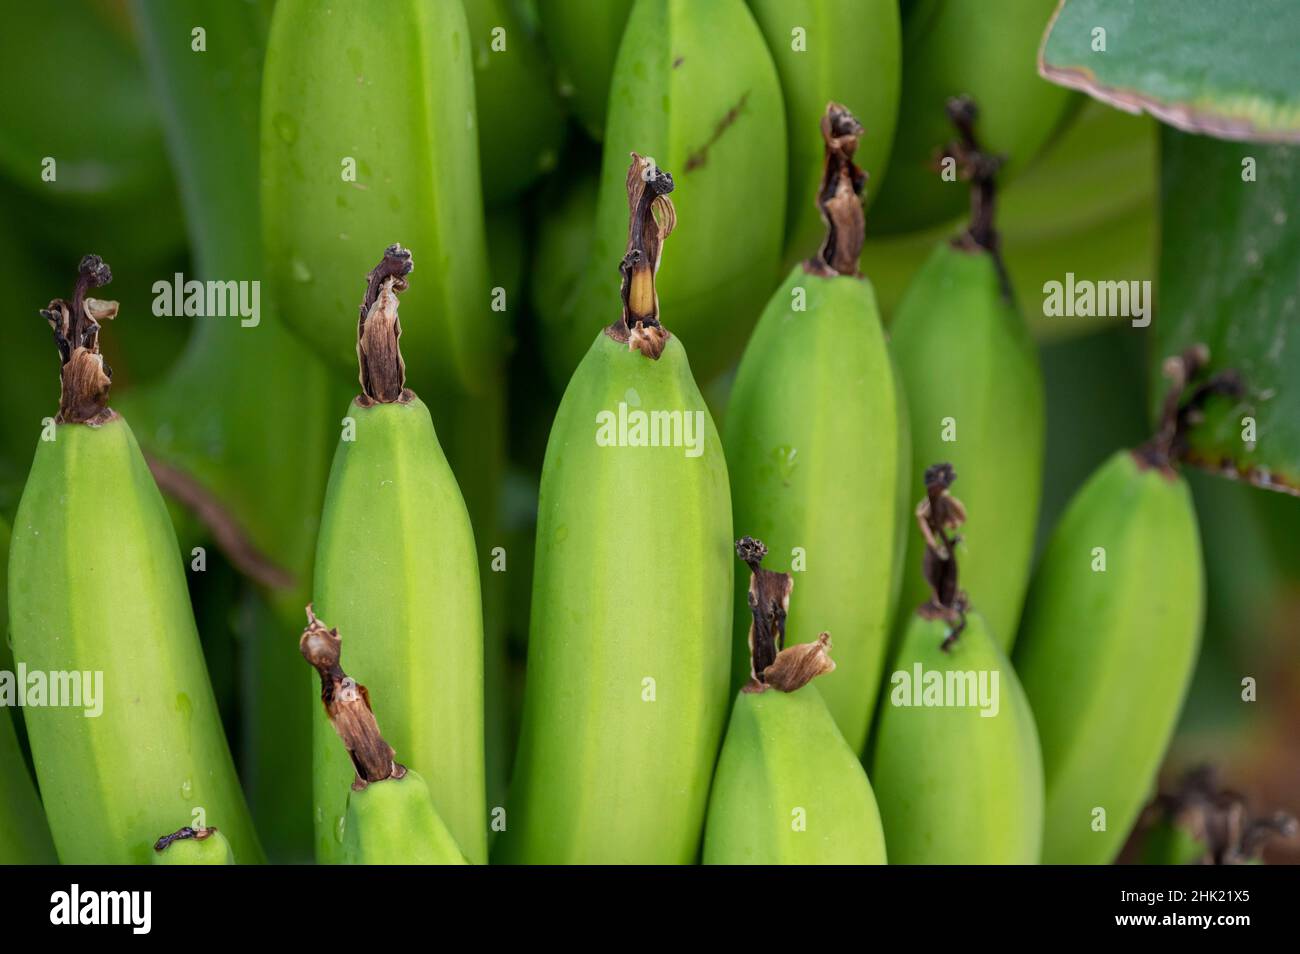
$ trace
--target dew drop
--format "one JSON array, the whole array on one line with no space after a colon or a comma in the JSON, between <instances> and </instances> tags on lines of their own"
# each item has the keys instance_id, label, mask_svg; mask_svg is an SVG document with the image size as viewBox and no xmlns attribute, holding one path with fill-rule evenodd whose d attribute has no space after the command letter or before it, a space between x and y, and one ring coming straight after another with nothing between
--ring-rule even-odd
<instances>
[{"instance_id":1,"label":"dew drop","mask_svg":"<svg viewBox=\"0 0 1300 954\"><path fill-rule=\"evenodd\" d=\"M334 836L337 842L341 844L344 840L346 825L346 816L339 816L336 822L334 832Z\"/></svg>"},{"instance_id":2,"label":"dew drop","mask_svg":"<svg viewBox=\"0 0 1300 954\"><path fill-rule=\"evenodd\" d=\"M293 116L285 112L279 112L273 117L272 124L280 138L286 143L291 145L295 143L298 137L298 125Z\"/></svg>"},{"instance_id":3,"label":"dew drop","mask_svg":"<svg viewBox=\"0 0 1300 954\"><path fill-rule=\"evenodd\" d=\"M186 779L182 784L180 789L181 797L188 800L191 796L193 791L192 779Z\"/></svg>"},{"instance_id":4,"label":"dew drop","mask_svg":"<svg viewBox=\"0 0 1300 954\"><path fill-rule=\"evenodd\" d=\"M633 388L628 388L625 393L624 398L625 403L632 407L640 407L642 402L639 394L637 390Z\"/></svg>"},{"instance_id":5,"label":"dew drop","mask_svg":"<svg viewBox=\"0 0 1300 954\"><path fill-rule=\"evenodd\" d=\"M291 272L295 281L304 284L310 283L313 279L312 273L305 262L295 256L291 262Z\"/></svg>"}]
</instances>

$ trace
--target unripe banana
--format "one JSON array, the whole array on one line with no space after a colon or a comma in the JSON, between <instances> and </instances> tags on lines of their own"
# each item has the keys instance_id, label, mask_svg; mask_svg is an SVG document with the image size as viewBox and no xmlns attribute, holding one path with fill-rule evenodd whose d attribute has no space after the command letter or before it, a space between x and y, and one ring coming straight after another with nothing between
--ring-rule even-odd
<instances>
[{"instance_id":1,"label":"unripe banana","mask_svg":"<svg viewBox=\"0 0 1300 954\"><path fill-rule=\"evenodd\" d=\"M968 611L966 596L958 587L952 532L965 516L961 503L946 492L955 476L950 466L940 463L926 472L927 495L917 514L928 544L925 562L933 590L931 600L913 614L897 653L881 705L870 774L880 809L891 862L907 864L1035 864L1040 860L1044 807L1043 768L1034 718L1020 682L981 614Z\"/></svg>"},{"instance_id":2,"label":"unripe banana","mask_svg":"<svg viewBox=\"0 0 1300 954\"><path fill-rule=\"evenodd\" d=\"M186 827L162 837L154 844L153 865L234 865L235 861L228 840L214 827L198 828Z\"/></svg>"},{"instance_id":3,"label":"unripe banana","mask_svg":"<svg viewBox=\"0 0 1300 954\"><path fill-rule=\"evenodd\" d=\"M918 4L904 18L901 101L905 104L884 178L888 185L873 206L873 232L880 234L910 231L956 218L965 202L964 190L950 177L942 177L936 163L941 146L950 138L944 107L950 97L966 94L982 105L982 133L989 152L1006 156L1011 160L1004 174L1008 179L1030 162L1052 135L1075 100L1070 92L1037 76L1037 51L1056 0L1004 0L995 4L956 1Z\"/></svg>"},{"instance_id":4,"label":"unripe banana","mask_svg":"<svg viewBox=\"0 0 1300 954\"><path fill-rule=\"evenodd\" d=\"M525 20L518 0L463 0L473 52L475 98L477 110L481 176L484 200L491 204L507 202L556 165L565 134L565 114L551 81L550 70L534 30Z\"/></svg>"},{"instance_id":5,"label":"unripe banana","mask_svg":"<svg viewBox=\"0 0 1300 954\"><path fill-rule=\"evenodd\" d=\"M896 0L749 0L749 5L768 42L783 88L789 143L789 181L785 252L787 267L799 261L818 243L824 228L818 205L811 201L822 179L824 145L814 131L830 100L841 102L861 122L867 132L858 154L858 164L870 173L870 186L864 197L868 203L879 193L898 115L901 64L899 9Z\"/></svg>"},{"instance_id":6,"label":"unripe banana","mask_svg":"<svg viewBox=\"0 0 1300 954\"><path fill-rule=\"evenodd\" d=\"M674 244L659 292L675 332L689 348L696 378L706 381L732 363L777 276L783 243L787 172L784 108L777 74L761 34L743 0L638 0L628 21L613 78L592 253L580 287L566 312L546 328L541 342L554 383L566 383L590 344L590 316L617 313L619 292L604 264L619 259L626 236L625 157L633 150L676 172L679 213L694 226Z\"/></svg>"},{"instance_id":7,"label":"unripe banana","mask_svg":"<svg viewBox=\"0 0 1300 954\"><path fill-rule=\"evenodd\" d=\"M318 542L314 588L319 612L345 631L357 634L349 649L352 672L384 698L389 736L427 780L438 810L471 861L485 862L487 833L484 763L483 630L478 568L473 535L461 493L444 456L426 407L405 385L397 295L406 290L411 254L395 244L369 274L356 343L363 393L352 403L331 471ZM319 861L336 861L340 856L350 767L322 712L314 725L316 850Z\"/></svg>"},{"instance_id":8,"label":"unripe banana","mask_svg":"<svg viewBox=\"0 0 1300 954\"><path fill-rule=\"evenodd\" d=\"M347 803L341 860L349 864L465 864L465 857L438 812L428 786L420 775L395 761L395 751L380 733L371 705L367 687L346 674L340 666L341 639L338 628L327 628L307 606L308 625L300 638L300 653L319 673L325 716L342 744L355 773Z\"/></svg>"},{"instance_id":9,"label":"unripe banana","mask_svg":"<svg viewBox=\"0 0 1300 954\"><path fill-rule=\"evenodd\" d=\"M147 863L158 832L198 813L220 820L238 861L251 862L261 857L219 719L193 619L175 535L165 506L127 422L107 405L110 374L99 351L99 321L115 316L117 305L87 295L112 279L108 268L96 255L82 260L72 301L54 300L46 310L63 363L60 408L49 439L40 442L15 520L10 581L10 618L15 658L31 672L75 675L72 688L85 688L87 676L97 700L83 697L81 706L32 705L26 720L43 801L60 860L66 863Z\"/></svg>"},{"instance_id":10,"label":"unripe banana","mask_svg":"<svg viewBox=\"0 0 1300 954\"><path fill-rule=\"evenodd\" d=\"M882 330L870 281L857 273L857 257L863 238L862 173L852 162L861 127L843 107L831 103L822 122L827 159L820 201L828 222L828 239L818 254L793 270L766 308L740 362L725 419L725 443L732 482L734 525L751 530L768 544L775 567L797 571L802 595L791 622L794 633L817 633L820 626L836 634L836 671L819 680L819 689L850 747L860 753L867 739L901 573L900 561L906 526L908 451L907 414ZM746 586L737 585L732 682L734 690L749 676Z\"/></svg>"},{"instance_id":11,"label":"unripe banana","mask_svg":"<svg viewBox=\"0 0 1300 954\"><path fill-rule=\"evenodd\" d=\"M359 249L379 248L396 231L439 263L406 304L411 329L406 344L411 379L420 390L455 389L476 394L488 389L500 344L499 322L489 306L470 38L460 0L403 0L325 5L309 0L281 0L275 6L265 63L262 120L262 213L267 272L287 323L336 366L351 366L352 269Z\"/></svg>"},{"instance_id":12,"label":"unripe banana","mask_svg":"<svg viewBox=\"0 0 1300 954\"><path fill-rule=\"evenodd\" d=\"M582 125L594 139L600 140L603 135L612 77L622 35L634 0L537 0L538 16L550 55L557 68L559 90Z\"/></svg>"},{"instance_id":13,"label":"unripe banana","mask_svg":"<svg viewBox=\"0 0 1300 954\"><path fill-rule=\"evenodd\" d=\"M927 463L946 456L962 476L962 497L971 511L957 550L966 559L962 583L979 598L979 610L1005 653L1011 650L1030 573L1041 488L1045 445L1045 398L1037 350L1018 311L999 254L999 236L992 221L995 162L981 152L973 134L974 106L968 99L954 99L948 106L961 137L948 151L972 177L972 218L968 228L950 241L942 241L910 283L889 329L912 423L912 472L919 475ZM901 603L907 611L924 601L928 590L922 569L923 540L910 536Z\"/></svg>"},{"instance_id":14,"label":"unripe banana","mask_svg":"<svg viewBox=\"0 0 1300 954\"><path fill-rule=\"evenodd\" d=\"M653 282L664 237L673 228L672 177L635 155L626 180L631 219L623 265L623 315L597 336L565 392L550 435L541 481L524 716L506 826L497 843L500 860L516 863L689 863L697 858L711 775L726 716L731 573L729 492L721 445L679 340L663 328Z\"/></svg>"},{"instance_id":15,"label":"unripe banana","mask_svg":"<svg viewBox=\"0 0 1300 954\"><path fill-rule=\"evenodd\" d=\"M751 674L735 702L711 790L703 853L705 864L885 864L886 858L884 837L874 795L856 752L847 745L811 679L834 670L828 633L822 633L816 641L783 647L793 577L761 568L766 549L760 541L744 538L736 543L737 552L752 569L749 587Z\"/></svg>"},{"instance_id":16,"label":"unripe banana","mask_svg":"<svg viewBox=\"0 0 1300 954\"><path fill-rule=\"evenodd\" d=\"M1197 523L1189 488L1174 468L1189 414L1178 402L1186 384L1200 373L1204 354L1194 349L1165 366L1174 379L1160 436L1138 451L1117 451L1076 494L1053 532L1033 576L1014 656L1041 733L1047 790L1044 860L1050 863L1109 863L1115 858L1147 798L1177 719L1198 653L1204 602L1203 572Z\"/></svg>"}]
</instances>

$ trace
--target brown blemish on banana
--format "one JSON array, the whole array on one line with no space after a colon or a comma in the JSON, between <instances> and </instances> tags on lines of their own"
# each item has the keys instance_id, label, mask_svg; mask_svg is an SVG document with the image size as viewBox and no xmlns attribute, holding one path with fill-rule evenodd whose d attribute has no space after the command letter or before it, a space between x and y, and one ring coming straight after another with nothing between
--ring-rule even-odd
<instances>
[{"instance_id":1,"label":"brown blemish on banana","mask_svg":"<svg viewBox=\"0 0 1300 954\"><path fill-rule=\"evenodd\" d=\"M854 163L854 156L864 130L856 118L842 105L830 101L822 118L820 126L825 144L824 172L816 203L826 227L826 236L817 255L803 263L808 274L832 277L839 275L856 276L865 234L865 220L863 197L867 174Z\"/></svg>"},{"instance_id":2,"label":"brown blemish on banana","mask_svg":"<svg viewBox=\"0 0 1300 954\"><path fill-rule=\"evenodd\" d=\"M957 477L950 463L940 462L928 467L924 476L926 495L916 507L915 516L926 546L923 558L923 575L931 590L931 598L917 608L917 615L929 620L943 620L951 626L940 648L947 653L965 628L969 600L958 584L958 568L955 548L962 538L954 533L966 520L966 511L960 500L950 494L950 487Z\"/></svg>"},{"instance_id":3,"label":"brown blemish on banana","mask_svg":"<svg viewBox=\"0 0 1300 954\"><path fill-rule=\"evenodd\" d=\"M415 395L405 387L405 369L400 347L401 328L398 313L398 295L409 287L406 277L413 269L412 254L398 243L386 248L382 260L367 274L367 289L360 308L357 344L360 381L363 393L357 399L358 406L367 407L382 403L409 403Z\"/></svg>"},{"instance_id":4,"label":"brown blemish on banana","mask_svg":"<svg viewBox=\"0 0 1300 954\"><path fill-rule=\"evenodd\" d=\"M970 202L970 221L966 230L952 239L953 246L966 252L990 254L995 265L1003 298L1010 302L1013 296L1011 282L1000 253L1000 236L995 227L996 191L996 177L1006 157L981 150L974 128L979 109L969 95L949 98L946 107L947 113L958 134L958 138L944 146L937 156L936 163L949 159L955 162L959 177L971 183Z\"/></svg>"},{"instance_id":5,"label":"brown blemish on banana","mask_svg":"<svg viewBox=\"0 0 1300 954\"><path fill-rule=\"evenodd\" d=\"M704 166L708 160L708 152L738 119L743 111L748 99L749 92L745 91L735 105L730 108L719 121L708 141L698 149L689 154L683 170L684 175Z\"/></svg>"},{"instance_id":6,"label":"brown blemish on banana","mask_svg":"<svg viewBox=\"0 0 1300 954\"><path fill-rule=\"evenodd\" d=\"M99 348L100 322L116 318L119 303L87 297L88 290L109 284L112 280L111 268L97 255L87 254L79 263L77 280L71 302L60 299L53 300L40 313L50 324L61 360L61 388L59 409L55 421L60 424L70 423L97 426L107 423L118 416L107 405L111 384L112 370L104 361Z\"/></svg>"},{"instance_id":7,"label":"brown blemish on banana","mask_svg":"<svg viewBox=\"0 0 1300 954\"><path fill-rule=\"evenodd\" d=\"M660 263L664 241L676 226L675 208L668 196L674 189L673 176L659 168L649 159L633 152L626 180L629 209L629 232L626 252L620 264L622 317L605 329L605 333L615 340L653 360L658 360L670 335L660 322L655 276Z\"/></svg>"},{"instance_id":8,"label":"brown blemish on banana","mask_svg":"<svg viewBox=\"0 0 1300 954\"><path fill-rule=\"evenodd\" d=\"M741 691L749 693L760 693L770 689L793 693L819 675L834 670L835 664L828 655L831 643L829 634L823 633L813 642L785 648L785 630L793 579L790 574L767 570L760 565L768 550L762 542L751 537L743 537L734 544L738 557L749 566L751 573L748 601L752 617L748 640L751 658L751 674Z\"/></svg>"},{"instance_id":9,"label":"brown blemish on banana","mask_svg":"<svg viewBox=\"0 0 1300 954\"><path fill-rule=\"evenodd\" d=\"M1203 408L1209 398L1218 395L1240 398L1245 395L1245 386L1239 374L1231 369L1207 375L1211 352L1205 344L1194 344L1178 354L1166 358L1162 365L1162 373L1169 384L1163 404L1158 430L1149 441L1134 449L1132 453L1140 468L1158 470L1172 479L1176 472L1175 465L1189 457L1189 432L1203 420Z\"/></svg>"},{"instance_id":10,"label":"brown blemish on banana","mask_svg":"<svg viewBox=\"0 0 1300 954\"><path fill-rule=\"evenodd\" d=\"M321 681L321 698L330 721L351 757L357 774L351 788L358 792L371 783L390 779L400 779L406 775L406 768L395 761L395 752L383 738L372 710L367 689L346 674L340 666L341 638L338 630L329 628L316 617L310 603L306 608L308 623L300 638L300 653L317 670Z\"/></svg>"},{"instance_id":11,"label":"brown blemish on banana","mask_svg":"<svg viewBox=\"0 0 1300 954\"><path fill-rule=\"evenodd\" d=\"M218 831L216 827L191 828L187 826L159 838L153 846L155 851L161 853L176 841L190 840L203 841Z\"/></svg>"}]
</instances>

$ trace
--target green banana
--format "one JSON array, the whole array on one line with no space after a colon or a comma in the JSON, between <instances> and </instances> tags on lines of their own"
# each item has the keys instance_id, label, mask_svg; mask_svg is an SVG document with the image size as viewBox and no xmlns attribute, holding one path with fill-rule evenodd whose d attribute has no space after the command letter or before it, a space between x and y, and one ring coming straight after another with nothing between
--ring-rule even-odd
<instances>
[{"instance_id":1,"label":"green banana","mask_svg":"<svg viewBox=\"0 0 1300 954\"><path fill-rule=\"evenodd\" d=\"M581 165L576 168L566 168L566 174L554 178L543 193L534 247L535 255L530 274L530 305L545 327L559 322L573 303L570 299L577 294L585 268L590 260L594 230L599 176L598 170Z\"/></svg>"},{"instance_id":2,"label":"green banana","mask_svg":"<svg viewBox=\"0 0 1300 954\"><path fill-rule=\"evenodd\" d=\"M464 0L473 58L481 176L484 200L490 204L508 202L556 165L565 134L565 114L551 81L550 70L535 30L530 28L519 0Z\"/></svg>"},{"instance_id":3,"label":"green banana","mask_svg":"<svg viewBox=\"0 0 1300 954\"><path fill-rule=\"evenodd\" d=\"M390 736L429 782L438 810L471 861L485 862L488 834L484 772L484 644L478 565L473 534L463 498L445 458L426 406L405 385L397 295L405 291L412 264L409 252L395 244L369 274L356 341L363 393L352 403L331 471L318 540L314 586L316 607L345 631L361 633L352 646L353 671L387 701ZM322 712L314 723L316 850L319 861L338 860L346 805L348 762Z\"/></svg>"},{"instance_id":4,"label":"green banana","mask_svg":"<svg viewBox=\"0 0 1300 954\"><path fill-rule=\"evenodd\" d=\"M783 89L789 142L789 181L785 252L787 268L802 259L821 237L823 226L819 208L809 197L815 195L822 176L823 148L813 131L831 99L843 103L865 127L867 134L859 149L858 164L870 173L870 185L864 197L869 203L880 190L898 116L901 61L899 10L896 0L748 0L773 56Z\"/></svg>"},{"instance_id":5,"label":"green banana","mask_svg":"<svg viewBox=\"0 0 1300 954\"><path fill-rule=\"evenodd\" d=\"M460 848L436 809L429 787L419 774L396 762L394 750L380 733L366 687L347 675L340 666L341 639L338 628L327 628L307 606L308 625L300 638L300 653L319 673L325 716L342 743L354 770L354 779L347 800L340 861L350 864L466 864Z\"/></svg>"},{"instance_id":6,"label":"green banana","mask_svg":"<svg viewBox=\"0 0 1300 954\"><path fill-rule=\"evenodd\" d=\"M901 101L908 105L898 126L884 178L887 185L873 205L873 230L879 234L912 231L956 217L965 201L964 193L954 180L942 178L936 164L938 151L949 138L944 105L953 96L968 95L982 106L982 132L989 152L1010 157L1003 177L1009 179L1032 160L1054 134L1074 100L1070 92L1037 76L1037 48L1057 0L1005 0L994 5L955 1L920 5L904 20Z\"/></svg>"},{"instance_id":7,"label":"green banana","mask_svg":"<svg viewBox=\"0 0 1300 954\"><path fill-rule=\"evenodd\" d=\"M15 659L31 673L54 673L74 700L89 677L92 693L78 706L30 705L26 720L43 801L60 860L66 863L144 863L166 819L202 814L221 819L238 861L250 863L261 856L218 716L193 619L175 535L160 494L127 422L107 405L110 376L99 350L99 322L117 315L117 304L88 296L111 280L111 270L95 255L82 259L72 301L54 300L43 313L52 326L62 363L60 409L40 441L15 521L8 603Z\"/></svg>"},{"instance_id":8,"label":"green banana","mask_svg":"<svg viewBox=\"0 0 1300 954\"><path fill-rule=\"evenodd\" d=\"M980 151L973 134L974 105L958 97L948 105L962 140L949 148L972 179L970 226L950 241L942 241L914 277L896 311L890 333L911 416L913 473L920 474L926 463L945 456L963 477L963 497L972 512L957 549L968 560L963 583L979 597L979 610L1004 652L1010 652L1031 568L1045 453L1045 396L1037 350L1016 307L999 252L999 235L992 220L994 164ZM915 534L909 541L901 603L910 609L925 599L928 587L921 571L923 543Z\"/></svg>"},{"instance_id":9,"label":"green banana","mask_svg":"<svg viewBox=\"0 0 1300 954\"><path fill-rule=\"evenodd\" d=\"M711 774L726 716L731 573L729 496L723 451L679 340L662 326L654 282L664 238L673 229L672 178L648 160L635 155L626 180L631 223L622 264L622 316L598 334L565 392L552 429L542 470L523 724L505 826L496 843L499 860L514 863L691 863L698 855Z\"/></svg>"},{"instance_id":10,"label":"green banana","mask_svg":"<svg viewBox=\"0 0 1300 954\"><path fill-rule=\"evenodd\" d=\"M381 247L394 232L429 255L438 266L407 302L409 374L417 389L484 393L490 386L500 347L499 323L490 308L479 172L471 41L461 0L398 0L325 6L310 0L279 0L275 7L266 56L262 113L262 219L268 278L289 326L336 367L349 367L354 358L349 335L354 250Z\"/></svg>"},{"instance_id":11,"label":"green banana","mask_svg":"<svg viewBox=\"0 0 1300 954\"><path fill-rule=\"evenodd\" d=\"M965 595L958 587L953 532L964 517L964 508L947 491L955 476L950 465L938 464L926 471L927 495L917 513L928 546L925 561L933 598L913 614L894 659L893 670L882 699L870 773L893 864L1034 864L1039 862L1043 838L1044 798L1043 766L1033 713L1019 680L982 615L969 609Z\"/></svg>"},{"instance_id":12,"label":"green banana","mask_svg":"<svg viewBox=\"0 0 1300 954\"><path fill-rule=\"evenodd\" d=\"M1189 409L1178 404L1185 387L1204 367L1203 352L1193 350L1166 364L1174 383L1159 437L1137 451L1117 451L1078 491L1054 530L1032 578L1014 659L1037 719L1042 741L1047 790L1044 859L1048 863L1103 864L1114 860L1147 798L1171 735L1196 661L1204 608L1204 577L1196 517L1189 488L1174 468Z\"/></svg>"},{"instance_id":13,"label":"green banana","mask_svg":"<svg viewBox=\"0 0 1300 954\"><path fill-rule=\"evenodd\" d=\"M680 213L694 225L673 248L659 294L674 320L674 332L688 345L696 378L707 380L735 359L777 276L783 243L787 168L784 110L776 71L761 34L743 0L717 0L703 5L687 0L638 0L628 21L613 78L591 259L569 308L543 330L542 349L556 387L567 381L588 347L590 315L614 313L618 306L617 290L603 264L618 259L626 235L625 158L634 150L677 172Z\"/></svg>"},{"instance_id":14,"label":"green banana","mask_svg":"<svg viewBox=\"0 0 1300 954\"><path fill-rule=\"evenodd\" d=\"M228 841L215 827L186 827L158 839L154 846L153 865L235 865L234 857Z\"/></svg>"},{"instance_id":15,"label":"green banana","mask_svg":"<svg viewBox=\"0 0 1300 954\"><path fill-rule=\"evenodd\" d=\"M612 77L621 40L634 0L537 0L538 18L551 58L557 66L559 92L588 133L598 141L603 136Z\"/></svg>"},{"instance_id":16,"label":"green banana","mask_svg":"<svg viewBox=\"0 0 1300 954\"><path fill-rule=\"evenodd\" d=\"M819 680L819 689L850 747L861 753L867 739L900 580L909 465L907 415L879 319L871 283L856 272L863 235L863 212L857 196L864 178L852 159L862 128L844 108L832 102L821 124L826 142L825 180L818 195L828 221L828 237L818 254L793 270L766 307L741 361L727 409L724 438L732 484L733 524L750 529L768 544L776 566L797 572L803 594L792 621L795 633L815 633L814 618L837 636L836 671ZM746 585L737 585L732 687L739 688L749 674Z\"/></svg>"},{"instance_id":17,"label":"green banana","mask_svg":"<svg viewBox=\"0 0 1300 954\"><path fill-rule=\"evenodd\" d=\"M885 842L875 798L856 752L846 743L811 679L835 669L829 656L830 636L825 632L812 642L783 647L793 577L761 568L766 549L761 542L748 537L736 542L737 553L752 568L749 587L751 676L736 698L712 785L702 858L706 864L886 864Z\"/></svg>"}]
</instances>

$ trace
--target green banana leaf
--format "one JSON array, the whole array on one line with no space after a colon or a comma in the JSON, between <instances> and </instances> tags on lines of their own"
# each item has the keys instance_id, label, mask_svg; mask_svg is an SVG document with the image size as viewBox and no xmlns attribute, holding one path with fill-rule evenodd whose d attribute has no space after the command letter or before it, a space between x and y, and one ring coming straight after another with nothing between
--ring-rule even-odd
<instances>
[{"instance_id":1,"label":"green banana leaf","mask_svg":"<svg viewBox=\"0 0 1300 954\"><path fill-rule=\"evenodd\" d=\"M1143 111L1179 129L1234 140L1300 142L1300 56L1296 55L1296 38L1300 33L1300 6L1292 0L1252 0L1248 4L1209 0L1063 0L1048 29L1040 55L1039 72L1050 81L1086 92L1097 99L1130 112Z\"/></svg>"},{"instance_id":2,"label":"green banana leaf","mask_svg":"<svg viewBox=\"0 0 1300 954\"><path fill-rule=\"evenodd\" d=\"M1189 460L1264 487L1300 493L1300 301L1300 148L1230 143L1164 129L1162 137L1162 236L1159 313L1152 326L1155 333L1151 394L1152 405L1157 407L1166 387L1159 377L1161 359L1202 342L1210 348L1211 372L1234 368L1242 377L1246 392L1242 398L1213 397L1205 407L1205 421L1192 431Z\"/></svg>"}]
</instances>

